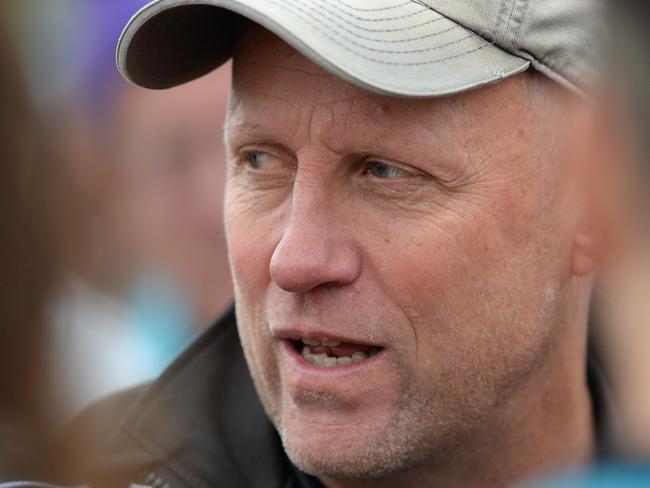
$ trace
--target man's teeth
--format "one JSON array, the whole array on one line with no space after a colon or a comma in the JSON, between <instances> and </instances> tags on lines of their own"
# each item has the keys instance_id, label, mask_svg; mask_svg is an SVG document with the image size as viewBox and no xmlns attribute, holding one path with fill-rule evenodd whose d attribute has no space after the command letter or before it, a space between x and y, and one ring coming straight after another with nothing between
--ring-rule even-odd
<instances>
[{"instance_id":1,"label":"man's teeth","mask_svg":"<svg viewBox=\"0 0 650 488\"><path fill-rule=\"evenodd\" d=\"M303 343L309 346L318 346L333 347L337 347L341 344L340 343L339 341L329 340L318 340L306 339L302 339Z\"/></svg>"},{"instance_id":2,"label":"man's teeth","mask_svg":"<svg viewBox=\"0 0 650 488\"><path fill-rule=\"evenodd\" d=\"M324 353L314 354L308 345L302 348L302 355L306 361L316 366L323 367L327 367L344 366L364 360L368 358L368 355L363 352L355 352L352 356L332 357ZM317 341L319 346L321 342ZM308 343L304 339L303 342ZM337 347L335 346L327 346L330 347Z\"/></svg>"}]
</instances>

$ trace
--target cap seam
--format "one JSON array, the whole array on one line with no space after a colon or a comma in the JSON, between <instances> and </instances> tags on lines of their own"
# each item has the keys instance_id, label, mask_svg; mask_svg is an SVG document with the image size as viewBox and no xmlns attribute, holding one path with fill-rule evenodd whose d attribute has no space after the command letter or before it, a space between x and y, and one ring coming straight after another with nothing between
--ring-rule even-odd
<instances>
[{"instance_id":1,"label":"cap seam","mask_svg":"<svg viewBox=\"0 0 650 488\"><path fill-rule=\"evenodd\" d=\"M517 32L515 43L517 50L521 44L521 36L524 29L524 26L526 23L530 9L530 0L520 0L523 4L522 9L522 13Z\"/></svg>"},{"instance_id":2,"label":"cap seam","mask_svg":"<svg viewBox=\"0 0 650 488\"><path fill-rule=\"evenodd\" d=\"M495 26L493 38L493 42L497 43L502 41L505 37L506 33L505 26L505 16L507 15L509 0L502 0L501 5L499 9L496 21Z\"/></svg>"},{"instance_id":3,"label":"cap seam","mask_svg":"<svg viewBox=\"0 0 650 488\"><path fill-rule=\"evenodd\" d=\"M510 26L512 22L515 10L516 10L517 6L518 0L512 0L512 6L510 10L510 14L504 30L504 40L508 40L507 38L510 30Z\"/></svg>"},{"instance_id":4,"label":"cap seam","mask_svg":"<svg viewBox=\"0 0 650 488\"><path fill-rule=\"evenodd\" d=\"M385 33L392 32L400 32L415 29L419 27L437 22L441 20L450 20L438 13L439 17L422 23L418 24L411 25L405 28L395 29L370 29L358 25L353 23L334 12L330 10L326 9L328 13L346 23L360 30L367 32ZM364 19L367 21L370 19Z\"/></svg>"},{"instance_id":5,"label":"cap seam","mask_svg":"<svg viewBox=\"0 0 650 488\"><path fill-rule=\"evenodd\" d=\"M475 48L455 55L432 60L408 63L391 62L371 57L353 49L326 33L323 28L325 24L319 23L317 19L309 17L305 9L301 8L301 4L292 3L294 10L294 14L307 24L312 26L322 35L340 47L364 59L381 64L393 66L419 66L438 63L463 56L481 49L488 44L485 40L473 32L468 30L472 35L452 42L440 47L447 47L467 40L473 37L477 37L486 44ZM356 42L350 41L353 45L370 51L387 53L387 50L379 50L363 46ZM269 3L286 8L287 4L290 0L283 0L282 4L273 0L267 0ZM442 18L452 22L444 16ZM294 0L294 2L299 2L302 0ZM399 54L399 52L394 52L394 54Z\"/></svg>"},{"instance_id":6,"label":"cap seam","mask_svg":"<svg viewBox=\"0 0 650 488\"><path fill-rule=\"evenodd\" d=\"M366 9L355 7L341 0L337 0L340 4L345 6L352 10L362 12L374 12L385 11L394 9L399 8L408 4L413 0L407 0L399 4L388 7L376 8Z\"/></svg>"},{"instance_id":7,"label":"cap seam","mask_svg":"<svg viewBox=\"0 0 650 488\"><path fill-rule=\"evenodd\" d=\"M365 30L360 26L356 25L328 10L325 11L332 16L322 15L338 28L347 33L358 38L372 42L383 43L390 43L394 44L406 42L410 42L431 37L435 37L451 31L452 30L462 28L460 25L452 22L452 27L437 32L414 38L398 40L374 39L354 32L335 19L340 19L351 26L360 30ZM445 17L439 14L438 18L433 19L428 23L432 23L442 21L450 21ZM366 48L366 46L358 45L361 47ZM301 10L306 14L308 13L304 10ZM315 22L319 22L314 17ZM300 0L296 0L295 1L300 2ZM409 0L410 3L413 0ZM300 5L305 5L304 3Z\"/></svg>"},{"instance_id":8,"label":"cap seam","mask_svg":"<svg viewBox=\"0 0 650 488\"><path fill-rule=\"evenodd\" d=\"M473 33L485 41L493 44L493 39L489 39L480 34L457 21L453 20L439 12L432 6L425 2L425 0L410 0L411 2L416 3L423 6L458 26L469 31ZM486 33L492 35L491 31Z\"/></svg>"},{"instance_id":9,"label":"cap seam","mask_svg":"<svg viewBox=\"0 0 650 488\"><path fill-rule=\"evenodd\" d=\"M398 20L406 19L417 15L428 9L425 5L424 9L412 12L402 15L393 17L377 18L374 19L361 17L357 15L347 12L346 14L353 19L365 22L382 22ZM334 5L326 0L325 3L330 6ZM414 2L411 0L411 3L416 3L417 5L424 6L418 2Z\"/></svg>"},{"instance_id":10,"label":"cap seam","mask_svg":"<svg viewBox=\"0 0 650 488\"><path fill-rule=\"evenodd\" d=\"M373 52L399 55L404 54L416 54L422 52L434 51L455 45L474 37L476 34L471 31L467 30L471 35L443 44L437 45L432 47L415 50L399 51L379 49L366 46L352 39L344 38L349 42L358 48ZM306 5L303 0L284 0L284 2L292 5L295 9L293 14L300 16L299 14L296 14L296 10L304 14L303 21L313 25L317 24L325 28L327 25L319 21L318 18L309 16L305 8ZM323 35L342 47L359 56L365 56L360 53L356 52L328 35L322 30L318 29ZM334 20L330 20L336 27L342 30L347 30ZM440 20L451 21L437 12L432 11L440 16ZM411 65L408 63L393 63L396 65ZM269 0L274 4L279 5L277 1ZM381 60L374 60L378 62L390 64ZM455 25L458 24L451 22ZM366 58L372 60L372 58Z\"/></svg>"},{"instance_id":11,"label":"cap seam","mask_svg":"<svg viewBox=\"0 0 650 488\"><path fill-rule=\"evenodd\" d=\"M582 96L587 96L587 95L583 88L576 83L560 73L549 65L542 59L536 57L529 53L527 53L534 68L556 81L565 87Z\"/></svg>"},{"instance_id":12,"label":"cap seam","mask_svg":"<svg viewBox=\"0 0 650 488\"><path fill-rule=\"evenodd\" d=\"M521 29L521 21L526 9L527 5L525 0L514 0L514 6L511 15L508 27L508 31L510 31L510 25L513 24L513 31L510 39L509 40L513 48L513 49L517 49L519 45L519 36Z\"/></svg>"},{"instance_id":13,"label":"cap seam","mask_svg":"<svg viewBox=\"0 0 650 488\"><path fill-rule=\"evenodd\" d=\"M472 33L477 37L486 43L494 46L495 44L494 39L491 40L485 37L481 34L466 26L456 21L451 19L439 12L432 6L425 3L424 0L410 0L413 2L425 6L430 10L439 15L443 18L464 29ZM501 49L498 45L494 47Z\"/></svg>"}]
</instances>

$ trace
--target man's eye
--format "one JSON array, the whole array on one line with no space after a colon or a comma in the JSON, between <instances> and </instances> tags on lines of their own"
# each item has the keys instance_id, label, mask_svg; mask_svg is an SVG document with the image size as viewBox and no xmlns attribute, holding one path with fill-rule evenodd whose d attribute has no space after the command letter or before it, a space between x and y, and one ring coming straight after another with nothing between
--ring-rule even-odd
<instances>
[{"instance_id":1,"label":"man's eye","mask_svg":"<svg viewBox=\"0 0 650 488\"><path fill-rule=\"evenodd\" d=\"M243 152L240 157L241 164L244 166L250 171L258 173L270 173L277 174L281 172L283 173L291 168L291 165L286 158L281 157L269 152L257 150L250 150L252 151Z\"/></svg>"},{"instance_id":2,"label":"man's eye","mask_svg":"<svg viewBox=\"0 0 650 488\"><path fill-rule=\"evenodd\" d=\"M247 166L252 169L258 170L262 170L266 168L272 158L269 154L259 151L254 151L246 154L244 159Z\"/></svg>"},{"instance_id":3,"label":"man's eye","mask_svg":"<svg viewBox=\"0 0 650 488\"><path fill-rule=\"evenodd\" d=\"M367 164L364 172L373 176L379 179L386 179L407 178L413 176L410 172L395 166L385 163L376 161L372 161Z\"/></svg>"}]
</instances>

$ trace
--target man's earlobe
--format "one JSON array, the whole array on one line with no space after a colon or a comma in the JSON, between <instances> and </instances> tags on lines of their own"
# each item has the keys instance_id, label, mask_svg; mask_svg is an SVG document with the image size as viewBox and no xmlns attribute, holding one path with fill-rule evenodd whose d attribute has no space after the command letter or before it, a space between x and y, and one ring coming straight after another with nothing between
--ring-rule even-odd
<instances>
[{"instance_id":1,"label":"man's earlobe","mask_svg":"<svg viewBox=\"0 0 650 488\"><path fill-rule=\"evenodd\" d=\"M574 241L571 256L571 274L581 277L586 276L596 271L599 258L599 252L597 243L598 239L590 232L585 232L577 235Z\"/></svg>"}]
</instances>

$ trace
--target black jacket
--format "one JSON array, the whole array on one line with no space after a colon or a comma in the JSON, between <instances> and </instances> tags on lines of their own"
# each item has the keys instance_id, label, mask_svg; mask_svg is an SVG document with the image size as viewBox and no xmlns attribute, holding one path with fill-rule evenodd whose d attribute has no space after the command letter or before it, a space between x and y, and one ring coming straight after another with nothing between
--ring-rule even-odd
<instances>
[{"instance_id":1,"label":"black jacket","mask_svg":"<svg viewBox=\"0 0 650 488\"><path fill-rule=\"evenodd\" d=\"M127 487L132 483L148 485L158 488L294 488L318 485L316 481L296 471L285 455L276 432L261 407L240 346L233 309L231 307L216 323L181 355L155 382L100 402L82 415L65 434L67 438L80 439L92 431L92 446L84 446L81 455L88 459L82 462L89 472L80 476L84 479L62 480L71 483L89 482L94 486Z\"/></svg>"},{"instance_id":2,"label":"black jacket","mask_svg":"<svg viewBox=\"0 0 650 488\"><path fill-rule=\"evenodd\" d=\"M316 479L299 472L286 457L276 432L262 409L246 364L236 328L234 312L231 307L218 321L188 349L153 383L107 399L93 407L78 419L68 432L69 437L79 439L94 431L92 445L82 446L82 455L89 459L82 464L93 474L74 479L60 480L70 483L91 483L93 487L127 487L132 483L161 488L301 488L321 486ZM590 363L588 375L593 398L597 433L603 433L602 422L607 404L603 380L596 367Z\"/></svg>"}]
</instances>

